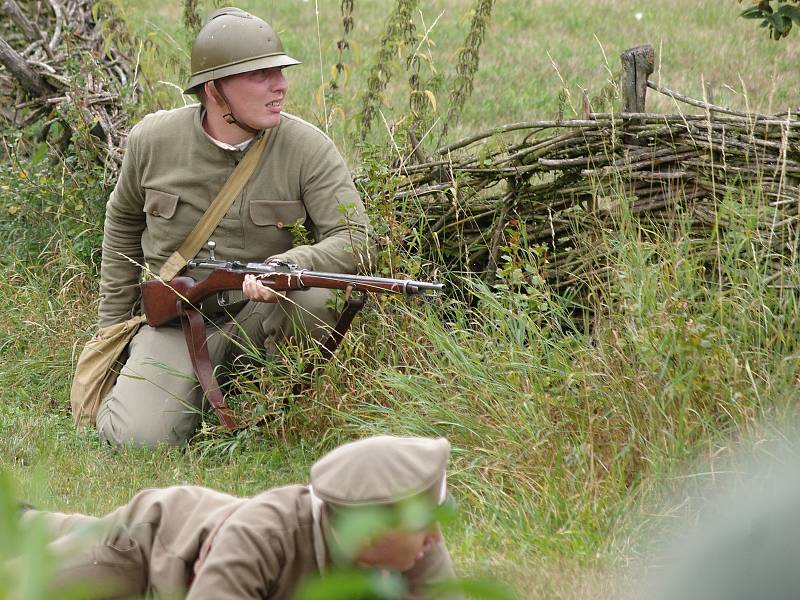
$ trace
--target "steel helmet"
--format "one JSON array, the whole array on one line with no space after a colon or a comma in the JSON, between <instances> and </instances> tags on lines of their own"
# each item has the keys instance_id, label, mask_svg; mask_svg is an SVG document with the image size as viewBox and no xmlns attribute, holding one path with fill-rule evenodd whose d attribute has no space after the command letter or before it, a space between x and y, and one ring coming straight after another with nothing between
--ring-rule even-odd
<instances>
[{"instance_id":1,"label":"steel helmet","mask_svg":"<svg viewBox=\"0 0 800 600\"><path fill-rule=\"evenodd\" d=\"M225 7L212 13L198 34L192 47L191 60L192 73L184 94L195 94L205 82L232 75L265 68L284 67L301 63L287 55L277 34L268 23L250 13L234 7Z\"/></svg>"}]
</instances>

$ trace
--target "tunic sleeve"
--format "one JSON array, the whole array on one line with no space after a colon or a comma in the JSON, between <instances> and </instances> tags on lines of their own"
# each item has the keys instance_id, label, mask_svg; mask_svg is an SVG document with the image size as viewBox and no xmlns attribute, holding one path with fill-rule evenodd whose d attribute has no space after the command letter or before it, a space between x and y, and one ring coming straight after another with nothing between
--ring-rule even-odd
<instances>
[{"instance_id":1,"label":"tunic sleeve","mask_svg":"<svg viewBox=\"0 0 800 600\"><path fill-rule=\"evenodd\" d=\"M267 597L271 587L281 572L280 545L274 538L266 538L255 529L240 521L234 521L221 528L207 557L191 585L186 600L260 600Z\"/></svg>"},{"instance_id":2,"label":"tunic sleeve","mask_svg":"<svg viewBox=\"0 0 800 600\"><path fill-rule=\"evenodd\" d=\"M369 268L374 262L374 248L368 219L364 205L353 183L347 166L331 140L325 138L318 149L305 161L301 170L301 186L302 198L312 225L314 244L300 245L272 258L293 262L304 268L321 271L353 273L361 267Z\"/></svg>"},{"instance_id":3,"label":"tunic sleeve","mask_svg":"<svg viewBox=\"0 0 800 600\"><path fill-rule=\"evenodd\" d=\"M141 184L141 168L139 157L139 131L135 126L130 134L119 177L107 203L102 248L100 283L99 322L101 327L120 322L131 316L132 309L139 296L138 284L143 260L141 237L146 225L145 215L143 211L144 199Z\"/></svg>"}]
</instances>

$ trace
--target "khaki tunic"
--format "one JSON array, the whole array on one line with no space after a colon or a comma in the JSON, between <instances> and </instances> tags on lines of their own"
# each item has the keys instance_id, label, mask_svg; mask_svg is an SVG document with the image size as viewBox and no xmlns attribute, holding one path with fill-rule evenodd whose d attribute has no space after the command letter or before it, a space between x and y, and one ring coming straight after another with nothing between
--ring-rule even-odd
<instances>
[{"instance_id":1,"label":"khaki tunic","mask_svg":"<svg viewBox=\"0 0 800 600\"><path fill-rule=\"evenodd\" d=\"M29 511L25 519L43 518L49 523L56 549L81 526L96 522L102 529L103 541L80 552L70 551L58 574L58 585L67 585L76 581L101 581L111 576L118 577L126 588L107 597L124 597L144 594L201 600L291 599L302 579L319 572L315 554L311 501L308 486L291 485L270 490L248 499L239 498L201 487L189 486L145 490L136 495L131 502L98 520L91 517ZM411 570L404 574L409 590L408 599L425 598L421 589L424 584L453 577L452 563L444 543L440 542L429 549ZM215 532L208 554L197 573L192 572L201 548L211 532Z\"/></svg>"},{"instance_id":2,"label":"khaki tunic","mask_svg":"<svg viewBox=\"0 0 800 600\"><path fill-rule=\"evenodd\" d=\"M131 130L119 179L107 204L102 253L99 316L100 327L121 321L133 314L139 295L139 277L144 263L154 274L185 239L245 153L216 146L202 128L203 108L197 105L149 114ZM281 257L313 270L353 273L366 258L368 219L344 161L330 139L317 128L296 117L283 113L278 127L274 128L257 169L213 234L218 258L249 262ZM311 238L311 244L293 244L292 225L303 224ZM207 258L205 249L197 256Z\"/></svg>"}]
</instances>

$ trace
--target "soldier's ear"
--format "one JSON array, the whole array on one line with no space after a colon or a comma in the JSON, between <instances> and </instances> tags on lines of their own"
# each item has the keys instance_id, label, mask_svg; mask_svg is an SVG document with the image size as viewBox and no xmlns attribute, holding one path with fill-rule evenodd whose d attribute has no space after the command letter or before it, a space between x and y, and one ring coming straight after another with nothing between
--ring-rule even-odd
<instances>
[{"instance_id":1,"label":"soldier's ear","mask_svg":"<svg viewBox=\"0 0 800 600\"><path fill-rule=\"evenodd\" d=\"M424 546L427 547L431 546L437 543L442 539L442 535L441 530L437 525L429 529L424 539Z\"/></svg>"},{"instance_id":2,"label":"soldier's ear","mask_svg":"<svg viewBox=\"0 0 800 600\"><path fill-rule=\"evenodd\" d=\"M201 102L206 107L208 101L213 102L216 106L223 107L227 110L227 103L223 99L216 87L215 81L211 80L203 84L202 91L204 97L205 95L205 102Z\"/></svg>"}]
</instances>

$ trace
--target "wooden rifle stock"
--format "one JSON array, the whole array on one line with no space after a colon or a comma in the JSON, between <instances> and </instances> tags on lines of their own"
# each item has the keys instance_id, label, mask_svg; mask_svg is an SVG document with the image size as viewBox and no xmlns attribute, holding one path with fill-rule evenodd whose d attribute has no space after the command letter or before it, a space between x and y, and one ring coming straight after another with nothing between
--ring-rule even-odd
<instances>
[{"instance_id":1,"label":"wooden rifle stock","mask_svg":"<svg viewBox=\"0 0 800 600\"><path fill-rule=\"evenodd\" d=\"M141 284L142 298L142 304L148 325L155 327L163 326L179 317L179 303L197 307L203 299L218 292L233 289L240 289L244 280L244 273L234 273L222 270L218 270L199 282L188 276L178 276L167 282L159 280L149 280Z\"/></svg>"}]
</instances>

